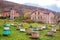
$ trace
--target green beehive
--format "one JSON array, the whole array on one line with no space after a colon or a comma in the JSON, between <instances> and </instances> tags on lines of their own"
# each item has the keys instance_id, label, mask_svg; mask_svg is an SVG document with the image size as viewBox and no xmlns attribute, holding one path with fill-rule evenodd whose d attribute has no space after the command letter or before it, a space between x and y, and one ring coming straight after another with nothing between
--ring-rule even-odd
<instances>
[{"instance_id":1,"label":"green beehive","mask_svg":"<svg viewBox=\"0 0 60 40\"><path fill-rule=\"evenodd\" d=\"M6 24L8 23L4 24L4 27L10 27L10 24Z\"/></svg>"}]
</instances>

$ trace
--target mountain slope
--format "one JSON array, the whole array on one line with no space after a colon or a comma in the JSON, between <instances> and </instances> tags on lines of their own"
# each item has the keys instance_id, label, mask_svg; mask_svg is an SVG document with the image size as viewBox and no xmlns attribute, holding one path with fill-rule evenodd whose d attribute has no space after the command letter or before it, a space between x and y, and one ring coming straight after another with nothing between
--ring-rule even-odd
<instances>
[{"instance_id":1,"label":"mountain slope","mask_svg":"<svg viewBox=\"0 0 60 40\"><path fill-rule=\"evenodd\" d=\"M0 1L0 4L2 4L2 12L6 11L10 11L11 8L15 9L19 14L23 14L28 12L32 12L37 9L41 11L42 11L46 12L44 11L49 12L56 12L54 11L53 11L46 9L43 8L30 6L19 4L7 1Z\"/></svg>"},{"instance_id":2,"label":"mountain slope","mask_svg":"<svg viewBox=\"0 0 60 40\"><path fill-rule=\"evenodd\" d=\"M45 6L41 6L37 4L29 3L24 3L24 5L33 6L34 6L47 9L54 11L60 12L60 8L55 5Z\"/></svg>"}]
</instances>

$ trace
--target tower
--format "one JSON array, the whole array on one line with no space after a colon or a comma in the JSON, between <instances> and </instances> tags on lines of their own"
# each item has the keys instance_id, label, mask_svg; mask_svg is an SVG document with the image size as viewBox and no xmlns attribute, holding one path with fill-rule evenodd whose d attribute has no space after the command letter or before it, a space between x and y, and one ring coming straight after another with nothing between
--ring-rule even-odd
<instances>
[{"instance_id":1,"label":"tower","mask_svg":"<svg viewBox=\"0 0 60 40\"><path fill-rule=\"evenodd\" d=\"M10 19L14 19L14 11L15 10L11 9L10 14Z\"/></svg>"}]
</instances>

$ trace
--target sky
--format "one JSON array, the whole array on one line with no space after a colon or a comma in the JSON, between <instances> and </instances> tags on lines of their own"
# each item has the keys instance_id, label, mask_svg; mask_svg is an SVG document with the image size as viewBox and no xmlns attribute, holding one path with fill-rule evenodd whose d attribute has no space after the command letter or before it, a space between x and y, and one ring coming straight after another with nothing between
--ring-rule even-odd
<instances>
[{"instance_id":1,"label":"sky","mask_svg":"<svg viewBox=\"0 0 60 40\"><path fill-rule=\"evenodd\" d=\"M41 6L45 6L54 5L54 4L58 7L60 7L59 3L60 5L60 0L8 0L6 1L10 1L22 4L27 3L32 3L37 4Z\"/></svg>"},{"instance_id":2,"label":"sky","mask_svg":"<svg viewBox=\"0 0 60 40\"><path fill-rule=\"evenodd\" d=\"M8 1L15 2L20 4L29 3L36 4L44 7L54 5L56 6L57 9L57 7L60 8L60 0L6 0Z\"/></svg>"},{"instance_id":3,"label":"sky","mask_svg":"<svg viewBox=\"0 0 60 40\"><path fill-rule=\"evenodd\" d=\"M56 3L57 6L60 7L60 0L57 0Z\"/></svg>"}]
</instances>

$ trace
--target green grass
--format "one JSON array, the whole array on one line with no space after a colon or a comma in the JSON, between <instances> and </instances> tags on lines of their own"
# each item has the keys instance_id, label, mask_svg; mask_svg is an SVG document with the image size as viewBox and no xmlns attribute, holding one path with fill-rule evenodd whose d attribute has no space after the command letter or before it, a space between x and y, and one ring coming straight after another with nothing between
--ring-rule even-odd
<instances>
[{"instance_id":1,"label":"green grass","mask_svg":"<svg viewBox=\"0 0 60 40\"><path fill-rule=\"evenodd\" d=\"M5 37L4 35L3 37L3 23L5 22L0 22L0 40L34 40L30 38L31 36L26 34L26 32L21 32L15 29L17 28L12 26L10 27L11 33L10 35ZM56 33L55 32L53 37L46 36L46 34L47 30L42 30L44 31L39 31L40 35L39 39L37 40L60 40L60 32L58 30ZM33 23L32 22L33 27L37 26L41 26L41 24ZM24 23L26 26L26 24L28 25L30 24ZM43 25L43 24L42 23L42 25Z\"/></svg>"}]
</instances>

